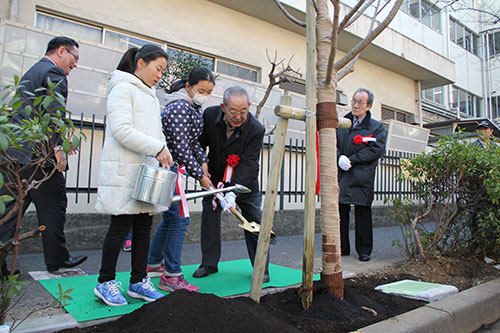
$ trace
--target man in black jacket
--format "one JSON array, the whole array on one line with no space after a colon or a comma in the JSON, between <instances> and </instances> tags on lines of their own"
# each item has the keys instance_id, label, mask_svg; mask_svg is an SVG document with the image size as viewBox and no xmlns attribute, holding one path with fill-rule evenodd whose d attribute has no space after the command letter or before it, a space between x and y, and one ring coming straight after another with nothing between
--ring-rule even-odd
<instances>
[{"instance_id":1,"label":"man in black jacket","mask_svg":"<svg viewBox=\"0 0 500 333\"><path fill-rule=\"evenodd\" d=\"M236 195L232 192L227 193L225 197L228 203L226 209L238 203L244 217L249 221L260 223L261 219L261 195L258 182L259 164L259 159L265 128L249 111L250 103L247 91L240 87L231 87L224 92L222 105L207 108L204 112L204 130L200 138L200 142L203 148L209 147L208 161L208 170L213 185L221 183L225 185L241 184L249 188L252 193ZM193 277L203 277L218 271L218 264L221 253L221 209L221 203L213 200L213 197L205 197L202 203L203 207L201 227L201 238L202 260L201 266L194 272ZM253 266L255 258L258 237L254 234L245 230L245 237L248 253ZM263 282L269 282L268 265L268 259Z\"/></svg>"},{"instance_id":2,"label":"man in black jacket","mask_svg":"<svg viewBox=\"0 0 500 333\"><path fill-rule=\"evenodd\" d=\"M379 158L384 154L386 142L387 132L381 123L371 118L371 114L369 110L372 106L374 97L371 91L361 88L354 93L351 103L351 111L345 117L352 121L352 127L347 129L339 128L337 132L337 156L339 169L338 180L340 189L339 198L339 207L341 230L341 255L350 255L349 232L349 217L351 205L355 205L355 245L360 261L369 261L373 246L372 217L371 206L373 201L375 172Z\"/></svg>"},{"instance_id":3,"label":"man in black jacket","mask_svg":"<svg viewBox=\"0 0 500 333\"><path fill-rule=\"evenodd\" d=\"M67 203L65 179L63 173L67 168L67 162L66 155L62 149L60 137L61 133L55 133L51 139L54 146L54 160L42 167L49 170L55 167L57 171L37 188L30 191L25 199L23 210L23 215L31 202L35 203L39 225L45 225L46 229L42 233L42 241L46 266L48 271L52 272L62 268L69 268L80 264L86 260L87 256L77 257L71 257L65 243L64 228ZM20 95L35 109L33 102L34 98L46 94L45 90L36 90L40 87L48 88L48 78L52 82L57 84L54 89L54 93L58 93L66 99L68 94L68 88L67 77L72 69L76 67L79 59L79 44L71 38L63 37L56 37L49 41L45 56L35 64L21 77ZM25 142L21 150L11 149L7 151L10 156L19 160L22 165L28 164L37 157L31 142ZM0 226L0 241L5 242L13 237L16 229L17 214L13 214L7 222ZM29 114L21 112L15 120L19 122L38 116L33 112ZM48 108L49 112L55 112L58 107L65 108L55 100ZM11 201L6 206L6 211L0 218L4 217L12 208L15 202ZM21 177L26 178L31 176L34 170L27 170ZM8 271L5 261L2 265L2 274L7 275ZM43 178L43 174L39 169L35 175L35 179ZM0 195L6 194L6 190L2 187Z\"/></svg>"}]
</instances>

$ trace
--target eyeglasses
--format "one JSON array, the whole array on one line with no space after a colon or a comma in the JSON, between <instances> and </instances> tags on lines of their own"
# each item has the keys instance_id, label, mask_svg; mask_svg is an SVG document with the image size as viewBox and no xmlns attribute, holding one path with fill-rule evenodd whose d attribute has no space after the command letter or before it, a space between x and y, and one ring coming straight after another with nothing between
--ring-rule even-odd
<instances>
[{"instance_id":1,"label":"eyeglasses","mask_svg":"<svg viewBox=\"0 0 500 333\"><path fill-rule=\"evenodd\" d=\"M356 105L357 105L361 107L365 106L366 104L367 106L367 103L360 101L351 100L351 105L355 106Z\"/></svg>"},{"instance_id":2,"label":"eyeglasses","mask_svg":"<svg viewBox=\"0 0 500 333\"><path fill-rule=\"evenodd\" d=\"M73 56L76 62L80 61L79 60L79 56L77 55L76 55L67 48L65 46L65 50Z\"/></svg>"}]
</instances>

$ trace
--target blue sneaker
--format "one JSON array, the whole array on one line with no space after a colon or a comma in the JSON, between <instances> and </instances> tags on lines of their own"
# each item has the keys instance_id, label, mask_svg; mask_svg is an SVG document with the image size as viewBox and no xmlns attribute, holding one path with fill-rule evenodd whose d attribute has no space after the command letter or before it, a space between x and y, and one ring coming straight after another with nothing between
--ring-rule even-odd
<instances>
[{"instance_id":1,"label":"blue sneaker","mask_svg":"<svg viewBox=\"0 0 500 333\"><path fill-rule=\"evenodd\" d=\"M127 295L133 298L143 299L148 302L154 301L164 296L164 295L158 292L154 287L149 278L144 278L142 281L134 284L130 284L129 289L127 292Z\"/></svg>"},{"instance_id":2,"label":"blue sneaker","mask_svg":"<svg viewBox=\"0 0 500 333\"><path fill-rule=\"evenodd\" d=\"M116 282L115 280L111 280L103 283L98 283L93 293L105 303L110 306L121 306L129 304L127 301L117 288L123 289L121 287L121 282Z\"/></svg>"}]
</instances>

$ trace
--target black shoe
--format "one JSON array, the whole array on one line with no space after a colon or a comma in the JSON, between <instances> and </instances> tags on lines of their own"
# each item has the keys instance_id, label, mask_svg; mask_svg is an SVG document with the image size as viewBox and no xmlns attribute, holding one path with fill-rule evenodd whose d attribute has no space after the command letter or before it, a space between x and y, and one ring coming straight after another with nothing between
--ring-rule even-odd
<instances>
[{"instance_id":1,"label":"black shoe","mask_svg":"<svg viewBox=\"0 0 500 333\"><path fill-rule=\"evenodd\" d=\"M263 277L263 283L266 283L270 281L270 278L269 273L265 273Z\"/></svg>"},{"instance_id":2,"label":"black shoe","mask_svg":"<svg viewBox=\"0 0 500 333\"><path fill-rule=\"evenodd\" d=\"M75 257L71 257L71 256L61 264L52 266L47 266L47 271L49 272L53 272L58 270L61 268L72 268L81 264L87 260L87 256Z\"/></svg>"},{"instance_id":3,"label":"black shoe","mask_svg":"<svg viewBox=\"0 0 500 333\"><path fill-rule=\"evenodd\" d=\"M217 273L218 271L218 267L216 266L205 266L201 265L193 274L193 277L198 278L205 277L213 273Z\"/></svg>"},{"instance_id":4,"label":"black shoe","mask_svg":"<svg viewBox=\"0 0 500 333\"><path fill-rule=\"evenodd\" d=\"M365 262L370 261L370 255L364 254L360 254L359 257L359 261Z\"/></svg>"}]
</instances>

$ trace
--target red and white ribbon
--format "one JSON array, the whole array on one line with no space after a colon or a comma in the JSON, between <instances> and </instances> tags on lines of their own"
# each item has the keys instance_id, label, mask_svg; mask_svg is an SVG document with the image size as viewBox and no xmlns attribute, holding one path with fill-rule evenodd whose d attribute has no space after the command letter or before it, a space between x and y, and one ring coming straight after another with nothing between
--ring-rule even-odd
<instances>
[{"instance_id":1,"label":"red and white ribbon","mask_svg":"<svg viewBox=\"0 0 500 333\"><path fill-rule=\"evenodd\" d=\"M212 207L214 211L217 209L217 200L222 201L220 200L225 200L223 194L219 192L214 195L212 201ZM220 189L224 187L224 184L221 182L220 181L217 185L217 189Z\"/></svg>"},{"instance_id":2,"label":"red and white ribbon","mask_svg":"<svg viewBox=\"0 0 500 333\"><path fill-rule=\"evenodd\" d=\"M239 160L240 158L238 155L232 154L230 155L229 155L226 161L228 162L224 173L223 180L225 182L231 182L232 177L234 172L234 167L235 167L239 164Z\"/></svg>"},{"instance_id":3,"label":"red and white ribbon","mask_svg":"<svg viewBox=\"0 0 500 333\"><path fill-rule=\"evenodd\" d=\"M180 205L180 217L190 217L188 207L187 201L185 193L183 179L182 175L185 173L185 169L184 165L181 165L177 170L177 180L176 185L177 191L181 198Z\"/></svg>"},{"instance_id":4,"label":"red and white ribbon","mask_svg":"<svg viewBox=\"0 0 500 333\"><path fill-rule=\"evenodd\" d=\"M374 142L378 141L376 140L378 139L371 137L374 135L363 136L359 135L355 135L353 139L354 144L359 145L363 143Z\"/></svg>"}]
</instances>

